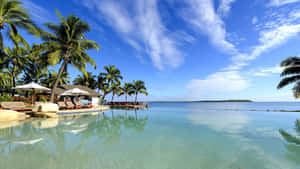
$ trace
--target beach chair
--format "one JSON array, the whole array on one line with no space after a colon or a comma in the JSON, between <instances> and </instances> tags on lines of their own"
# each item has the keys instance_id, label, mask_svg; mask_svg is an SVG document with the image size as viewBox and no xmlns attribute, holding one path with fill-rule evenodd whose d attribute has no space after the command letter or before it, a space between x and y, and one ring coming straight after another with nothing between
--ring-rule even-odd
<instances>
[{"instance_id":1,"label":"beach chair","mask_svg":"<svg viewBox=\"0 0 300 169\"><path fill-rule=\"evenodd\" d=\"M85 105L80 103L82 102L77 102L76 105L76 107L83 108L91 108L91 106L89 105Z\"/></svg>"},{"instance_id":2,"label":"beach chair","mask_svg":"<svg viewBox=\"0 0 300 169\"><path fill-rule=\"evenodd\" d=\"M66 108L68 109L72 109L76 108L74 104L70 101L67 101L66 104Z\"/></svg>"},{"instance_id":3,"label":"beach chair","mask_svg":"<svg viewBox=\"0 0 300 169\"><path fill-rule=\"evenodd\" d=\"M60 110L65 109L67 108L66 104L62 101L58 101L60 102L57 102L57 106L58 105Z\"/></svg>"},{"instance_id":4,"label":"beach chair","mask_svg":"<svg viewBox=\"0 0 300 169\"><path fill-rule=\"evenodd\" d=\"M30 111L33 109L31 108L27 108L25 104L23 103L25 102L1 102L0 104L2 108L7 110L22 111Z\"/></svg>"}]
</instances>

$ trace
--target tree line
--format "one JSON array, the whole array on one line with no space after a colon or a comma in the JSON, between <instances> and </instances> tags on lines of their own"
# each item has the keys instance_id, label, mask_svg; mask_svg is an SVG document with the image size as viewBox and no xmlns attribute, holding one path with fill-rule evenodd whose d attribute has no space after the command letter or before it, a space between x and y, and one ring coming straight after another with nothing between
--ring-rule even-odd
<instances>
[{"instance_id":1,"label":"tree line","mask_svg":"<svg viewBox=\"0 0 300 169\"><path fill-rule=\"evenodd\" d=\"M77 77L73 82L75 84L85 85L93 89L97 89L102 92L102 99L104 100L107 94L112 93L112 102L115 95L125 95L126 101L128 96L135 95L135 101L137 101L137 97L139 93L148 94L144 82L139 80L127 83L122 87L120 82L123 78L120 73L119 69L112 65L103 67L105 71L97 76L85 71L88 63L96 69L96 63L87 53L88 50L99 50L99 46L95 41L87 39L86 34L92 30L88 23L71 14L66 17L62 16L60 12L56 10L57 15L59 19L59 23L44 23L47 31L39 27L31 18L27 10L22 6L22 2L18 0L0 0L0 52L1 56L0 61L0 80L1 92L6 92L13 96L15 95L14 87L18 84L23 84L33 82L39 83L46 87L52 88L50 101L53 102L56 88L61 85L70 83L70 77L68 71L69 65L83 73ZM20 30L24 30L28 33L40 39L41 43L33 43L31 46L20 33ZM6 44L9 41L4 41L4 36L11 42L10 45ZM53 69L59 64L58 73Z\"/></svg>"}]
</instances>

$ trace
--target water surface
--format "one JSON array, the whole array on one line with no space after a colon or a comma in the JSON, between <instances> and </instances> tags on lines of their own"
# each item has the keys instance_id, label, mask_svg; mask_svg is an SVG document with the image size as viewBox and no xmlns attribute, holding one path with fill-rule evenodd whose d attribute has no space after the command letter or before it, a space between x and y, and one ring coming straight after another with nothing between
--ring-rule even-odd
<instances>
[{"instance_id":1,"label":"water surface","mask_svg":"<svg viewBox=\"0 0 300 169\"><path fill-rule=\"evenodd\" d=\"M294 112L274 112L265 110L291 110L300 109L300 103L152 103L150 110L111 110L98 115L55 119L36 119L30 122L21 123L14 127L5 128L4 124L0 124L0 168L7 169L128 169L258 169L300 169L300 146L289 143L282 138L278 130L282 129L295 135L294 124L295 120L300 118L300 113Z\"/></svg>"}]
</instances>

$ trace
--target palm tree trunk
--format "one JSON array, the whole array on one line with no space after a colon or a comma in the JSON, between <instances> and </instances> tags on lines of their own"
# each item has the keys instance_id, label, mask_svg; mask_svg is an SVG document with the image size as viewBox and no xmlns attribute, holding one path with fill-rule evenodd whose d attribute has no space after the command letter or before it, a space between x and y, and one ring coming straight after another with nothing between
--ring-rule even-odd
<instances>
[{"instance_id":1,"label":"palm tree trunk","mask_svg":"<svg viewBox=\"0 0 300 169\"><path fill-rule=\"evenodd\" d=\"M111 102L113 102L114 97L114 93L112 94L112 98Z\"/></svg>"},{"instance_id":2,"label":"palm tree trunk","mask_svg":"<svg viewBox=\"0 0 300 169\"><path fill-rule=\"evenodd\" d=\"M15 78L15 64L13 64L12 77L13 78L12 82L12 86L13 88L17 86L14 85L16 85ZM12 96L16 95L15 94L15 89L13 89L12 92Z\"/></svg>"},{"instance_id":3,"label":"palm tree trunk","mask_svg":"<svg viewBox=\"0 0 300 169\"><path fill-rule=\"evenodd\" d=\"M67 62L65 59L64 61L61 67L60 67L58 75L56 80L54 84L52 89L50 102L54 103L52 102L54 102L54 97L55 91L62 75L65 69L66 64L67 66Z\"/></svg>"},{"instance_id":4,"label":"palm tree trunk","mask_svg":"<svg viewBox=\"0 0 300 169\"><path fill-rule=\"evenodd\" d=\"M135 99L135 103L137 103L137 99L138 93L136 93Z\"/></svg>"},{"instance_id":5,"label":"palm tree trunk","mask_svg":"<svg viewBox=\"0 0 300 169\"><path fill-rule=\"evenodd\" d=\"M102 101L103 104L106 96L106 92L103 92Z\"/></svg>"},{"instance_id":6,"label":"palm tree trunk","mask_svg":"<svg viewBox=\"0 0 300 169\"><path fill-rule=\"evenodd\" d=\"M125 94L125 100L127 103L127 94Z\"/></svg>"}]
</instances>

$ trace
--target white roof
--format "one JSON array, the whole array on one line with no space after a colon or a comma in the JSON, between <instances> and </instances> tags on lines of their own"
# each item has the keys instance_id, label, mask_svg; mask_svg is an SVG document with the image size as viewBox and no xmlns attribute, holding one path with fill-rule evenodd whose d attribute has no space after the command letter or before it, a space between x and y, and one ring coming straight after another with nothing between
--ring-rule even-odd
<instances>
[{"instance_id":1,"label":"white roof","mask_svg":"<svg viewBox=\"0 0 300 169\"><path fill-rule=\"evenodd\" d=\"M31 82L31 83L23 85L17 86L13 89L28 90L30 91L34 90L45 91L49 91L52 89L47 88L33 82Z\"/></svg>"},{"instance_id":2,"label":"white roof","mask_svg":"<svg viewBox=\"0 0 300 169\"><path fill-rule=\"evenodd\" d=\"M89 95L89 92L82 90L78 88L75 88L68 90L64 92L61 94L59 95L64 96L68 96L83 95Z\"/></svg>"}]
</instances>

